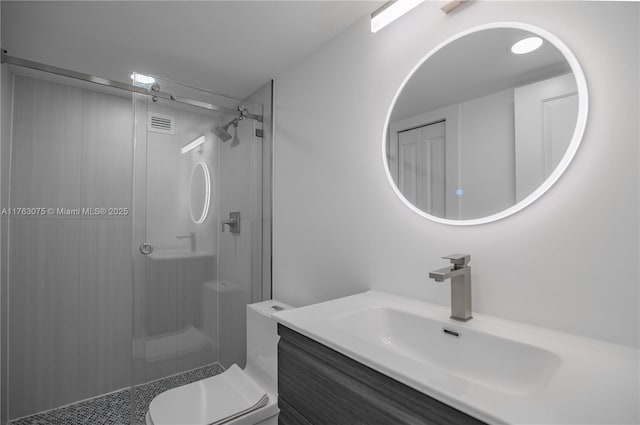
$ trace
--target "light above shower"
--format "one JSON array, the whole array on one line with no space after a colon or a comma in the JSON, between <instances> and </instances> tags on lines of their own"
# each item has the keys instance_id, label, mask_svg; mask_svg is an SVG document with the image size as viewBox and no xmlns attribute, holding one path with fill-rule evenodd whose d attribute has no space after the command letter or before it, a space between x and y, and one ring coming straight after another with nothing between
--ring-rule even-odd
<instances>
[{"instance_id":1,"label":"light above shower","mask_svg":"<svg viewBox=\"0 0 640 425\"><path fill-rule=\"evenodd\" d=\"M201 136L186 145L184 145L181 149L181 154L185 154L201 145L205 142L205 136Z\"/></svg>"},{"instance_id":2,"label":"light above shower","mask_svg":"<svg viewBox=\"0 0 640 425\"><path fill-rule=\"evenodd\" d=\"M148 88L156 82L155 78L143 74L135 73L136 72L132 73L130 77L133 81L135 86L139 86L141 87Z\"/></svg>"},{"instance_id":3,"label":"light above shower","mask_svg":"<svg viewBox=\"0 0 640 425\"><path fill-rule=\"evenodd\" d=\"M371 14L371 32L374 33L378 31L394 21L420 4L424 0L396 0L387 2Z\"/></svg>"}]
</instances>

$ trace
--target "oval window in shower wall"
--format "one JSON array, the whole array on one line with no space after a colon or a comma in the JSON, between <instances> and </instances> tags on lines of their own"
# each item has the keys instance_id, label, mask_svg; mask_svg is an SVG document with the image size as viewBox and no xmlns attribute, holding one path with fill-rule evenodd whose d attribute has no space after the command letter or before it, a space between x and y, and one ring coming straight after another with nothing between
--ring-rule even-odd
<instances>
[{"instance_id":1,"label":"oval window in shower wall","mask_svg":"<svg viewBox=\"0 0 640 425\"><path fill-rule=\"evenodd\" d=\"M207 165L204 161L199 161L194 166L190 177L189 210L190 216L194 223L199 224L204 223L207 217L210 208L211 188L211 179L209 169Z\"/></svg>"}]
</instances>

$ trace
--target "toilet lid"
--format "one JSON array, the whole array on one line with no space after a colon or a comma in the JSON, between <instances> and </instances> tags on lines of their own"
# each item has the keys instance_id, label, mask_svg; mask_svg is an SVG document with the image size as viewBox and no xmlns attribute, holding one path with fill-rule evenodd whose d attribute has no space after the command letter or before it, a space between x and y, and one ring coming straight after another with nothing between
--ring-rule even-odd
<instances>
[{"instance_id":1,"label":"toilet lid","mask_svg":"<svg viewBox=\"0 0 640 425\"><path fill-rule=\"evenodd\" d=\"M235 363L223 373L215 376L164 392L153 399L149 407L149 414L154 425L185 425L189 424L200 425L220 425L268 405L269 399L267 393L251 380Z\"/></svg>"}]
</instances>

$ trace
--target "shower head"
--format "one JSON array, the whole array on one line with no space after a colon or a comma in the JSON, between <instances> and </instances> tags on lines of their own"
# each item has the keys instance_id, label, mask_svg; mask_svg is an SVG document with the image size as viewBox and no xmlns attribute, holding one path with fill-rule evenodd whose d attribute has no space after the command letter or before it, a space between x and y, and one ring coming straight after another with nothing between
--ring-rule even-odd
<instances>
[{"instance_id":1,"label":"shower head","mask_svg":"<svg viewBox=\"0 0 640 425\"><path fill-rule=\"evenodd\" d=\"M224 142L225 142L232 138L232 137L225 128L217 126L214 130L215 135Z\"/></svg>"},{"instance_id":2,"label":"shower head","mask_svg":"<svg viewBox=\"0 0 640 425\"><path fill-rule=\"evenodd\" d=\"M236 118L223 126L216 126L213 131L215 135L219 138L224 142L229 141L232 137L231 135L228 131L228 129L232 124L236 129L238 125L238 118Z\"/></svg>"}]
</instances>

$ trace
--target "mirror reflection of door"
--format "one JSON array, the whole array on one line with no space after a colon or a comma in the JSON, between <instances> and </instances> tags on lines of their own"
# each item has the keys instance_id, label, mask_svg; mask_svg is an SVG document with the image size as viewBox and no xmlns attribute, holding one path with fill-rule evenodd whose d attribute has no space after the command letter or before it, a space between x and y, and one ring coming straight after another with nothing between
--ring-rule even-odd
<instances>
[{"instance_id":1,"label":"mirror reflection of door","mask_svg":"<svg viewBox=\"0 0 640 425\"><path fill-rule=\"evenodd\" d=\"M522 200L536 189L555 169L566 152L574 131L578 110L578 96L576 83L572 74L567 74L515 88L514 93L515 141L516 202Z\"/></svg>"},{"instance_id":2,"label":"mirror reflection of door","mask_svg":"<svg viewBox=\"0 0 640 425\"><path fill-rule=\"evenodd\" d=\"M398 134L399 174L399 189L413 205L430 214L445 217L445 121L439 122L403 131Z\"/></svg>"}]
</instances>

